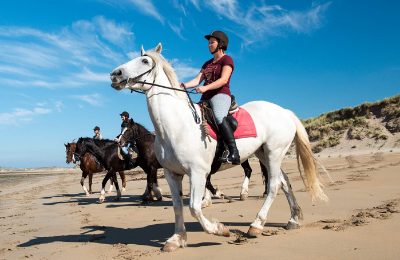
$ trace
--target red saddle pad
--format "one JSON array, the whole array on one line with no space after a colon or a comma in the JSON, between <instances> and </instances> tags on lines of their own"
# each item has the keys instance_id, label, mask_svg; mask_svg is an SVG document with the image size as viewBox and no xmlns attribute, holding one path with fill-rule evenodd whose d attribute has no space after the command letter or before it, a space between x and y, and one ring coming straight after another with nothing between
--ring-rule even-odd
<instances>
[{"instance_id":1,"label":"red saddle pad","mask_svg":"<svg viewBox=\"0 0 400 260\"><path fill-rule=\"evenodd\" d=\"M239 108L239 109L231 114L238 122L238 127L234 133L235 140L236 139L251 137L257 137L257 132L255 126L255 125L251 116L246 110L240 107ZM213 139L217 140L217 135L214 129L207 123L208 127L210 131L210 135Z\"/></svg>"}]
</instances>

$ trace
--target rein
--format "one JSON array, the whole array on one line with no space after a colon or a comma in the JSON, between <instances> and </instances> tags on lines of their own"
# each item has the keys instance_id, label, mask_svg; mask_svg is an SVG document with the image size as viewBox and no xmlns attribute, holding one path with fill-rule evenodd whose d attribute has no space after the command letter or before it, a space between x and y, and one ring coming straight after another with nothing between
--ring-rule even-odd
<instances>
[{"instance_id":1,"label":"rein","mask_svg":"<svg viewBox=\"0 0 400 260\"><path fill-rule=\"evenodd\" d=\"M191 108L194 115L196 124L200 124L201 120L201 119L198 115L194 105L194 103L189 94L198 94L194 89L189 91L187 90L186 86L182 82L184 89L179 89L161 85L154 83L156 79L155 76L153 83L146 82L146 80L144 81L139 81L135 79L137 79L148 73L150 73L155 67L155 63L152 68L145 72L133 78L129 78L126 80L127 84L132 83L138 83L142 84L142 88L144 84L151 85L151 87L149 90L154 86L171 90L184 92L186 93L190 102ZM131 94L133 91L141 94L145 94L145 92L143 89L142 91L131 89Z\"/></svg>"}]
</instances>

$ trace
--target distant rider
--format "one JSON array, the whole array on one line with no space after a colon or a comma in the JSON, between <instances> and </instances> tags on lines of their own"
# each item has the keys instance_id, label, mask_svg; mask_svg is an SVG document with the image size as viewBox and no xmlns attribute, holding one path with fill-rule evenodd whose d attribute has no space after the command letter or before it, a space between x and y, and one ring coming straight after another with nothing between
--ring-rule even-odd
<instances>
[{"instance_id":1,"label":"distant rider","mask_svg":"<svg viewBox=\"0 0 400 260\"><path fill-rule=\"evenodd\" d=\"M104 139L103 138L100 132L100 128L97 126L95 126L93 130L94 130L95 136L94 134L93 139L100 140Z\"/></svg>"},{"instance_id":2,"label":"distant rider","mask_svg":"<svg viewBox=\"0 0 400 260\"><path fill-rule=\"evenodd\" d=\"M129 121L129 113L125 111L120 114L122 120L121 127L121 133L115 138L114 139L115 142L120 143L120 140L122 136L127 129L127 128ZM121 147L121 151L126 159L127 158L128 158L131 164L131 168L134 168L135 166L136 158L133 159L132 156L132 152L134 149L136 153L137 152L137 148L135 147L131 147L131 149L127 149L130 147L130 143L129 143L125 146Z\"/></svg>"}]
</instances>

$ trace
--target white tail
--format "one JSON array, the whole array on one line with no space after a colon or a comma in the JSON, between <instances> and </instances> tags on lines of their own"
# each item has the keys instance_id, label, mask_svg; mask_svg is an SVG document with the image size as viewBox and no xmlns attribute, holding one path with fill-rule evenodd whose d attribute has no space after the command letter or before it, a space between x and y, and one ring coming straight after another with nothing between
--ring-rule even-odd
<instances>
[{"instance_id":1,"label":"white tail","mask_svg":"<svg viewBox=\"0 0 400 260\"><path fill-rule=\"evenodd\" d=\"M321 176L318 169L318 164L326 174L330 178L329 174L319 161L313 155L308 135L303 125L299 119L295 116L293 112L288 110L294 121L296 126L296 133L294 141L295 141L298 166L299 171L304 184L313 203L314 203L316 199L321 200L326 202L329 200L328 198L322 189L322 185L328 186L324 181ZM300 165L300 159L303 167L304 173L302 171Z\"/></svg>"}]
</instances>

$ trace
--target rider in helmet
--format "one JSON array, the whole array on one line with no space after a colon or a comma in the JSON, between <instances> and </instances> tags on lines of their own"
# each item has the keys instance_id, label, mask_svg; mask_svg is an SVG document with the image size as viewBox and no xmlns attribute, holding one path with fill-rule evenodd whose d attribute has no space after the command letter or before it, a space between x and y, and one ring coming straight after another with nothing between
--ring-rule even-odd
<instances>
[{"instance_id":1,"label":"rider in helmet","mask_svg":"<svg viewBox=\"0 0 400 260\"><path fill-rule=\"evenodd\" d=\"M185 84L186 88L191 88L196 87L196 93L202 93L201 101L208 101L212 107L218 126L221 135L229 150L229 156L225 158L219 158L220 161L237 165L240 164L240 159L233 132L226 118L231 104L231 93L229 84L232 73L234 69L234 64L232 58L225 53L228 46L228 37L223 31L214 31L205 37L208 41L208 47L210 52L214 57L205 63L196 77ZM197 88L197 86L204 80L204 85Z\"/></svg>"},{"instance_id":2,"label":"rider in helmet","mask_svg":"<svg viewBox=\"0 0 400 260\"><path fill-rule=\"evenodd\" d=\"M114 139L115 142L119 143L122 136L127 129L128 124L129 120L129 113L125 111L120 114L122 120L121 127L121 133L115 138ZM135 147L131 147L131 149L127 149L130 148L130 144L127 145L121 148L121 152L124 154L125 158L128 158L129 160L133 165L131 165L131 169L135 167L136 158L133 159L132 156L133 151L135 151L137 154L137 148Z\"/></svg>"},{"instance_id":3,"label":"rider in helmet","mask_svg":"<svg viewBox=\"0 0 400 260\"><path fill-rule=\"evenodd\" d=\"M94 130L95 136L94 134L93 139L102 140L103 138L100 132L100 128L97 126L95 126L93 130Z\"/></svg>"}]
</instances>

